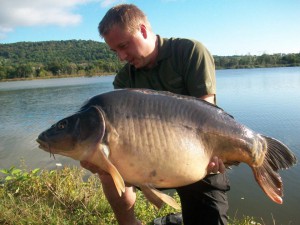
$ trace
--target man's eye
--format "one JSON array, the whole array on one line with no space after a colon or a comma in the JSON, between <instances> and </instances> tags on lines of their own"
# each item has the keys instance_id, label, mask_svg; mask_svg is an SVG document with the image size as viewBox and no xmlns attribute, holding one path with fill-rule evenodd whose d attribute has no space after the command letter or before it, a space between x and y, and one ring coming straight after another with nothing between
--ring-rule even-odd
<instances>
[{"instance_id":1,"label":"man's eye","mask_svg":"<svg viewBox=\"0 0 300 225\"><path fill-rule=\"evenodd\" d=\"M124 44L119 47L122 49L124 49L128 47L128 44Z\"/></svg>"}]
</instances>

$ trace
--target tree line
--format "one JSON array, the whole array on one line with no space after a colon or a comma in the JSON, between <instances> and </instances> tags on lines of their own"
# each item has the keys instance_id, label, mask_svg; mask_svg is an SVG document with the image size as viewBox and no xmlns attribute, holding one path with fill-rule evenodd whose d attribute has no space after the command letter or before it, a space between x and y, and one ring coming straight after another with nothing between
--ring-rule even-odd
<instances>
[{"instance_id":1,"label":"tree line","mask_svg":"<svg viewBox=\"0 0 300 225\"><path fill-rule=\"evenodd\" d=\"M214 56L215 64L217 69L226 69L249 68L254 68L277 67L287 67L300 66L300 53L296 53L284 54L279 53L277 54L270 54L272 55L265 54L258 56L254 55L232 56Z\"/></svg>"},{"instance_id":2,"label":"tree line","mask_svg":"<svg viewBox=\"0 0 300 225\"><path fill-rule=\"evenodd\" d=\"M21 42L10 44L0 44L0 79L36 78L50 77L55 76L88 76L109 73L114 73L121 68L122 64L117 57L109 48L105 43L93 41L79 40L70 40L66 41L56 41L34 42Z\"/></svg>"},{"instance_id":3,"label":"tree line","mask_svg":"<svg viewBox=\"0 0 300 225\"><path fill-rule=\"evenodd\" d=\"M88 76L112 73L116 73L123 65L105 43L88 40L69 40L65 41L24 42L9 44L0 44L0 80L9 79L32 78L39 78L57 76ZM214 56L215 64L217 69L253 68L264 67L300 66L300 53L294 53L290 54L273 54L271 55L265 54L258 56L254 55L232 56Z\"/></svg>"}]
</instances>

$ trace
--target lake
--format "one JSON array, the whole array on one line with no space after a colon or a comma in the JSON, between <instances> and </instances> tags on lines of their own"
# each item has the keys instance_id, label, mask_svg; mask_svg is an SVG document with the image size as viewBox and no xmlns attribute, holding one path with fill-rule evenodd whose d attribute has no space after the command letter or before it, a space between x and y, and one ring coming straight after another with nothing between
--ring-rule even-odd
<instances>
[{"instance_id":1,"label":"lake","mask_svg":"<svg viewBox=\"0 0 300 225\"><path fill-rule=\"evenodd\" d=\"M8 168L14 165L18 167L24 162L28 168L54 169L58 163L65 165L79 165L79 163L65 157L56 155L54 161L50 154L38 149L36 141L38 134L60 119L72 114L90 97L113 89L112 84L113 76L105 76L101 77L79 78L66 78L43 80L0 82L0 122L1 126L0 133L0 168ZM233 70L217 70L217 101L218 105L242 123L256 131L278 139L285 143L300 159L300 66L290 68L241 69ZM300 200L299 188L300 184L300 169L299 165L281 173L284 184L284 205L278 205L269 200L255 182L251 169L243 164L228 171L231 183L231 189L229 193L230 217L246 215L262 218L265 224L300 224L299 204Z\"/></svg>"}]
</instances>

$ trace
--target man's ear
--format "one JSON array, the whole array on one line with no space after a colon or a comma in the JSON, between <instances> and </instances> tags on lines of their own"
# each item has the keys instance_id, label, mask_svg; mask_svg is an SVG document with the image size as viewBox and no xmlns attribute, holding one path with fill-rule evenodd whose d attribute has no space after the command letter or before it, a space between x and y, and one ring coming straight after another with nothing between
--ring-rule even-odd
<instances>
[{"instance_id":1,"label":"man's ear","mask_svg":"<svg viewBox=\"0 0 300 225\"><path fill-rule=\"evenodd\" d=\"M140 27L140 31L144 38L146 39L148 35L148 31L146 26L143 24L141 24Z\"/></svg>"}]
</instances>

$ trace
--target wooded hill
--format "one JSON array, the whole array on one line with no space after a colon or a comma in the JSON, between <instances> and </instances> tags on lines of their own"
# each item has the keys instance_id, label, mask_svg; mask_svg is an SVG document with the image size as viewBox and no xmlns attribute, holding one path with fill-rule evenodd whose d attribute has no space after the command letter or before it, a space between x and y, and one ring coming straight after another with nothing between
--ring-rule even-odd
<instances>
[{"instance_id":1,"label":"wooded hill","mask_svg":"<svg viewBox=\"0 0 300 225\"><path fill-rule=\"evenodd\" d=\"M77 40L70 40L66 41L57 41L35 42L21 42L10 44L0 44L0 79L24 78L28 78L64 75L91 75L107 73L115 73L122 65L115 55L105 43L93 41Z\"/></svg>"},{"instance_id":2,"label":"wooded hill","mask_svg":"<svg viewBox=\"0 0 300 225\"><path fill-rule=\"evenodd\" d=\"M70 75L83 76L97 75L107 73L114 73L120 69L122 64L117 57L109 48L106 43L88 40L70 40L66 41L25 42L21 42L10 44L0 44L0 80L4 79L25 78L31 78L53 76L68 76ZM260 56L251 55L237 56L214 56L216 67L218 69L241 68L269 67L290 66L300 66L300 53L295 54L276 54L270 55L264 54Z\"/></svg>"}]
</instances>

